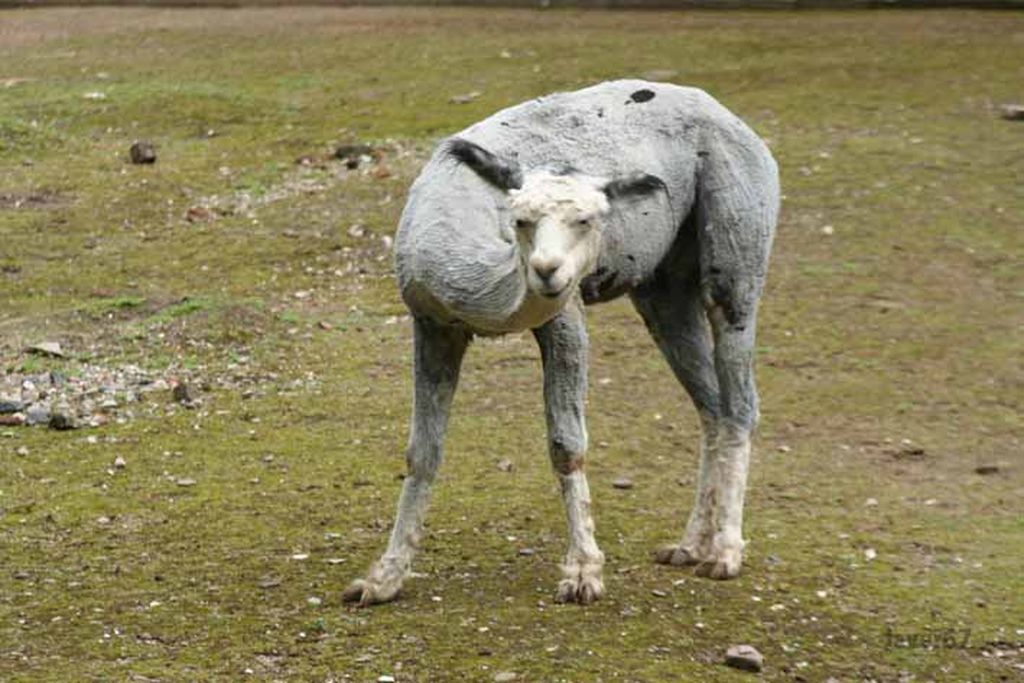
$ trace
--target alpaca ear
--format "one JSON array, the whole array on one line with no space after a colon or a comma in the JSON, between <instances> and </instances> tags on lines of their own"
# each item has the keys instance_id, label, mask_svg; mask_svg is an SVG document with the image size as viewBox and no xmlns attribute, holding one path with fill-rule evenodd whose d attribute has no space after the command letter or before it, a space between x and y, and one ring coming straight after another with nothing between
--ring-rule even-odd
<instances>
[{"instance_id":1,"label":"alpaca ear","mask_svg":"<svg viewBox=\"0 0 1024 683\"><path fill-rule=\"evenodd\" d=\"M449 154L469 167L483 179L500 190L507 191L521 188L523 183L522 171L516 162L503 160L487 150L473 143L456 137L449 144L448 148Z\"/></svg>"},{"instance_id":2,"label":"alpaca ear","mask_svg":"<svg viewBox=\"0 0 1024 683\"><path fill-rule=\"evenodd\" d=\"M614 200L626 197L640 196L663 190L667 193L667 187L664 181L655 175L639 173L614 179L606 182L598 188L605 193L609 200Z\"/></svg>"}]
</instances>

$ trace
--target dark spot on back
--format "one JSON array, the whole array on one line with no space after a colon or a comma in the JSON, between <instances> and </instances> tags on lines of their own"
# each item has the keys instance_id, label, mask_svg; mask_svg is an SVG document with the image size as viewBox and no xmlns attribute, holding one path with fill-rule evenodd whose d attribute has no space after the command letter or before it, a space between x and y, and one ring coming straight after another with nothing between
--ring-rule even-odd
<instances>
[{"instance_id":1,"label":"dark spot on back","mask_svg":"<svg viewBox=\"0 0 1024 683\"><path fill-rule=\"evenodd\" d=\"M603 108L598 108L597 113L598 118L603 118L605 113Z\"/></svg>"},{"instance_id":2,"label":"dark spot on back","mask_svg":"<svg viewBox=\"0 0 1024 683\"><path fill-rule=\"evenodd\" d=\"M655 94L652 90L646 89L642 89L636 91L631 94L630 99L636 103L643 103L654 99Z\"/></svg>"},{"instance_id":3,"label":"dark spot on back","mask_svg":"<svg viewBox=\"0 0 1024 683\"><path fill-rule=\"evenodd\" d=\"M697 152L698 157L702 157L703 158L709 156L709 152L707 151L702 150Z\"/></svg>"}]
</instances>

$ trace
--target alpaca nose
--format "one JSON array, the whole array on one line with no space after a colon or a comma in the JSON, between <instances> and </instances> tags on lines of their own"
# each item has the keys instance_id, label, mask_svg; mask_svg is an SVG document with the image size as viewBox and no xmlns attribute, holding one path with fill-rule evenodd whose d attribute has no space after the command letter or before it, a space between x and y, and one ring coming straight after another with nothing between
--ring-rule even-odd
<instances>
[{"instance_id":1,"label":"alpaca nose","mask_svg":"<svg viewBox=\"0 0 1024 683\"><path fill-rule=\"evenodd\" d=\"M530 265L540 280L546 282L558 269L562 264L563 260L559 257L544 255L534 255L530 260Z\"/></svg>"}]
</instances>

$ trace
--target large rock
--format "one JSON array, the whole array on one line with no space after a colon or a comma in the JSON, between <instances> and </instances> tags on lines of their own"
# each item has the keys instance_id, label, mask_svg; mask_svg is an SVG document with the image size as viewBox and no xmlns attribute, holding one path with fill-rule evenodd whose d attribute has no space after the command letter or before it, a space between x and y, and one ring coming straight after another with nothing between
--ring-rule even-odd
<instances>
[{"instance_id":1,"label":"large rock","mask_svg":"<svg viewBox=\"0 0 1024 683\"><path fill-rule=\"evenodd\" d=\"M763 657L759 651L752 646L743 644L744 645L736 645L728 648L725 658L725 665L745 671L756 672L760 672L763 668Z\"/></svg>"}]
</instances>

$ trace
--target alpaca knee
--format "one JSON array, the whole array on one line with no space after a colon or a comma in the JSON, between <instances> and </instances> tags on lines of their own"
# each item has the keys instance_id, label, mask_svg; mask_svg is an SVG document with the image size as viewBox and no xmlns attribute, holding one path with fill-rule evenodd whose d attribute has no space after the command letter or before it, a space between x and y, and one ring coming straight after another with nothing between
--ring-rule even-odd
<instances>
[{"instance_id":1,"label":"alpaca knee","mask_svg":"<svg viewBox=\"0 0 1024 683\"><path fill-rule=\"evenodd\" d=\"M584 468L586 445L582 440L554 437L549 442L549 450L552 466L558 475L568 475Z\"/></svg>"},{"instance_id":2,"label":"alpaca knee","mask_svg":"<svg viewBox=\"0 0 1024 683\"><path fill-rule=\"evenodd\" d=\"M435 476L442 456L440 448L420 446L416 444L410 444L407 448L405 453L407 468L407 477L430 484Z\"/></svg>"}]
</instances>

